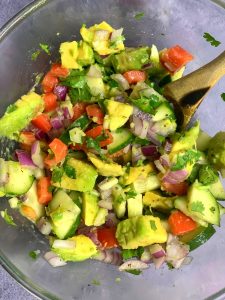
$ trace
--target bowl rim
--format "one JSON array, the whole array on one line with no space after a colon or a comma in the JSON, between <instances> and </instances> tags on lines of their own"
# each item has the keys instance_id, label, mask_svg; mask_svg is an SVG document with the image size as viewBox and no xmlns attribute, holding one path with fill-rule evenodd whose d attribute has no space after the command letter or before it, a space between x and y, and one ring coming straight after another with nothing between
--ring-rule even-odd
<instances>
[{"instance_id":1,"label":"bowl rim","mask_svg":"<svg viewBox=\"0 0 225 300\"><path fill-rule=\"evenodd\" d=\"M47 300L61 300L58 298L52 294L47 292L43 290L39 287L34 285L24 274L9 261L0 249L0 264L7 273L22 287L26 290L32 295L37 298ZM0 44L4 40L11 31L24 19L52 0L35 0L30 3L26 5L16 14L7 21L0 29ZM206 300L220 299L222 300L221 296L225 295L225 287L219 291L206 298ZM225 0L207 0L224 9L225 9Z\"/></svg>"}]
</instances>

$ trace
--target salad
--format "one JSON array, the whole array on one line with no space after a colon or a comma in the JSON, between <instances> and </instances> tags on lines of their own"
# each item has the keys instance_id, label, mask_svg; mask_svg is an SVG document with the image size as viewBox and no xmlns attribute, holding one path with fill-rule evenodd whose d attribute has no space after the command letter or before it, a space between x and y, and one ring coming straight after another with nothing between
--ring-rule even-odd
<instances>
[{"instance_id":1,"label":"salad","mask_svg":"<svg viewBox=\"0 0 225 300\"><path fill-rule=\"evenodd\" d=\"M198 121L186 131L179 131L173 106L163 95L164 85L181 77L185 69L185 65L194 58L190 53L178 45L159 51L155 45L132 48L124 46L123 28L115 29L105 22L87 28L84 24L80 31L82 40L62 43L59 50L61 56L59 62L53 63L41 82L41 93L33 89L10 106L0 120L0 136L19 142L10 160L0 158L0 196L8 196L10 206L32 222L49 241L50 249L44 256L53 267L62 266L68 261L80 261L92 259L118 266L120 271L128 271L136 274L154 264L157 269L166 263L173 268L179 268L191 261L190 252L208 241L215 232L214 225L219 226L221 217L225 212L225 208L217 201L225 199L225 192L220 179L220 174L225 177L225 132L219 132L212 138L201 130ZM9 224L16 225L6 210L0 213Z\"/></svg>"}]
</instances>

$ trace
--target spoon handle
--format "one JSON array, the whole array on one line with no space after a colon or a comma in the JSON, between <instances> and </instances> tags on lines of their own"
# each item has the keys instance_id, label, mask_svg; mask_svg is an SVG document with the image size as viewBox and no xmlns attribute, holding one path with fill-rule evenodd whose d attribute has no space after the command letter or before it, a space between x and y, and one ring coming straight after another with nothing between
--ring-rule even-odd
<instances>
[{"instance_id":1,"label":"spoon handle","mask_svg":"<svg viewBox=\"0 0 225 300\"><path fill-rule=\"evenodd\" d=\"M164 94L169 100L173 102L177 111L179 117L178 122L184 129L188 123L198 107L202 101L205 95L215 84L221 77L225 75L225 51L212 61L195 71L191 73L176 81L170 83L165 86L164 90Z\"/></svg>"}]
</instances>

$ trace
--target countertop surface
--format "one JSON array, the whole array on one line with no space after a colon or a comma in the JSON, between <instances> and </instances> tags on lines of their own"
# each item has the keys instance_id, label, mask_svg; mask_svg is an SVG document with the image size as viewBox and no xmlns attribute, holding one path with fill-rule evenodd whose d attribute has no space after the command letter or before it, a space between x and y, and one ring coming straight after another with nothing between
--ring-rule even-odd
<instances>
[{"instance_id":1,"label":"countertop surface","mask_svg":"<svg viewBox=\"0 0 225 300\"><path fill-rule=\"evenodd\" d=\"M0 265L0 299L3 300L33 300L37 299L37 298L33 296L17 283ZM30 3L34 1L31 0L0 0L0 28L10 19L25 6Z\"/></svg>"}]
</instances>

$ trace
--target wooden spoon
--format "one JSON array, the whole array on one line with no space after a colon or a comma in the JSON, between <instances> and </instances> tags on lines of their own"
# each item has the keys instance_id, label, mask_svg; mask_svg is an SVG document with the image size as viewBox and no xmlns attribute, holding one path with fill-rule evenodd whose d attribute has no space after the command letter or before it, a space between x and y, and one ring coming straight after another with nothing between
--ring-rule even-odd
<instances>
[{"instance_id":1,"label":"wooden spoon","mask_svg":"<svg viewBox=\"0 0 225 300\"><path fill-rule=\"evenodd\" d=\"M225 51L212 61L202 67L178 80L175 81L168 84L164 87L164 96L170 101L174 104L175 111L177 116L177 122L181 129L185 129L199 105L200 105L207 93L215 84L221 77L225 75Z\"/></svg>"}]
</instances>

